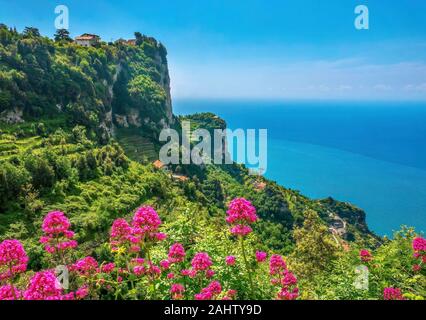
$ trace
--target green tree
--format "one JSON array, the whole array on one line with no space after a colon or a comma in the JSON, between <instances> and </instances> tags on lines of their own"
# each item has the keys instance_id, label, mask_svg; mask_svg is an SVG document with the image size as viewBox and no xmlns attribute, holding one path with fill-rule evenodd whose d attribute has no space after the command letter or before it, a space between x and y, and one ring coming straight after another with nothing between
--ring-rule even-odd
<instances>
[{"instance_id":1,"label":"green tree","mask_svg":"<svg viewBox=\"0 0 426 320\"><path fill-rule=\"evenodd\" d=\"M66 29L58 29L55 34L54 37L55 41L58 42L72 42L69 31Z\"/></svg>"},{"instance_id":2,"label":"green tree","mask_svg":"<svg viewBox=\"0 0 426 320\"><path fill-rule=\"evenodd\" d=\"M325 270L329 263L337 257L338 246L335 240L329 231L327 226L323 224L316 212L312 210L308 210L304 214L305 219L302 227L294 230L294 238L296 243L294 251L291 258L292 264L292 268L300 278L307 280L307 281L317 274Z\"/></svg>"},{"instance_id":3,"label":"green tree","mask_svg":"<svg viewBox=\"0 0 426 320\"><path fill-rule=\"evenodd\" d=\"M39 30L39 29L32 27L25 27L24 32L23 30L24 37L31 38L39 37L41 36Z\"/></svg>"},{"instance_id":4,"label":"green tree","mask_svg":"<svg viewBox=\"0 0 426 320\"><path fill-rule=\"evenodd\" d=\"M140 46L143 42L143 36L140 32L136 32L134 33L136 41L136 45Z\"/></svg>"},{"instance_id":5,"label":"green tree","mask_svg":"<svg viewBox=\"0 0 426 320\"><path fill-rule=\"evenodd\" d=\"M19 166L15 166L8 162L6 162L1 164L0 169L0 208L4 204L10 199L15 197L21 193L24 185L30 181L30 175L27 170Z\"/></svg>"}]
</instances>

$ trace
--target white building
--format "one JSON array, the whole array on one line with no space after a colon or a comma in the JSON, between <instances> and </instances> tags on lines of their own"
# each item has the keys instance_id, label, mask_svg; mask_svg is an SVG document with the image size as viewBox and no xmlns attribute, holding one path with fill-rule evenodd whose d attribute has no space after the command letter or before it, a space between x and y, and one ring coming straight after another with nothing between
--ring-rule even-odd
<instances>
[{"instance_id":1,"label":"white building","mask_svg":"<svg viewBox=\"0 0 426 320\"><path fill-rule=\"evenodd\" d=\"M90 47L99 43L100 42L100 38L98 35L90 34L85 33L85 34L75 38L75 42L79 45L86 47Z\"/></svg>"}]
</instances>

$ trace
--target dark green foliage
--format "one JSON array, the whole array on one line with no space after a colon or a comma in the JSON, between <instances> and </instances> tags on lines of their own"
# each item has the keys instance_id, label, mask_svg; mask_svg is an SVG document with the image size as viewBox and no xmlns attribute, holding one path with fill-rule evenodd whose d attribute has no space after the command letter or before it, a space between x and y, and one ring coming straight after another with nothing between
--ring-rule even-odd
<instances>
[{"instance_id":1,"label":"dark green foliage","mask_svg":"<svg viewBox=\"0 0 426 320\"><path fill-rule=\"evenodd\" d=\"M30 182L30 174L25 168L15 165L11 163L3 163L0 167L0 209L4 208L8 200L20 194L23 188L26 184Z\"/></svg>"},{"instance_id":2,"label":"dark green foliage","mask_svg":"<svg viewBox=\"0 0 426 320\"><path fill-rule=\"evenodd\" d=\"M166 94L163 88L167 70L166 50L155 39L140 35L138 46L115 46L101 45L97 47L85 48L77 46L72 42L67 30L57 30L54 41L40 36L36 28L26 28L24 33L20 34L3 26L0 30L0 113L6 110L22 110L24 118L29 121L42 118L55 118L66 113L69 126L82 125L86 127L89 135L96 135L101 142L106 143L108 135L100 124L107 122L106 115L114 107L117 114L125 114L131 109L140 110L142 114L148 112L152 114L152 120L157 122L165 118L166 102ZM111 89L115 98L110 94Z\"/></svg>"},{"instance_id":3,"label":"dark green foliage","mask_svg":"<svg viewBox=\"0 0 426 320\"><path fill-rule=\"evenodd\" d=\"M57 42L62 42L60 41L66 42L70 42L73 40L70 38L70 34L68 30L64 29L58 29L54 36L54 40Z\"/></svg>"}]
</instances>

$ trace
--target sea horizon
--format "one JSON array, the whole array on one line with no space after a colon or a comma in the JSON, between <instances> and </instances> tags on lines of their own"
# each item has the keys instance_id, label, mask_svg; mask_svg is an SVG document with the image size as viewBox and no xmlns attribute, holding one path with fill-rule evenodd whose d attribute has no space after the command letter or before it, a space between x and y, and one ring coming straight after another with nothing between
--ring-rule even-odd
<instances>
[{"instance_id":1,"label":"sea horizon","mask_svg":"<svg viewBox=\"0 0 426 320\"><path fill-rule=\"evenodd\" d=\"M423 125L426 120L426 102L416 101L380 102L354 101L271 100L181 99L174 99L174 112L179 115L201 112L214 112L226 121L230 129L268 129L268 169L265 176L288 188L297 190L314 199L332 197L339 201L348 202L366 211L368 224L371 230L380 235L390 236L404 225L415 227L417 231L425 232L424 212L426 208L426 130Z\"/></svg>"}]
</instances>

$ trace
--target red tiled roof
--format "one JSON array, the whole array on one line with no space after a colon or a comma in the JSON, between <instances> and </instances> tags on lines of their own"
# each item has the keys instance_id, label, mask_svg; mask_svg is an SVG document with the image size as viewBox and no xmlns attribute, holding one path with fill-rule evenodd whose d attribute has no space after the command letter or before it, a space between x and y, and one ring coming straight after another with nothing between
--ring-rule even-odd
<instances>
[{"instance_id":1,"label":"red tiled roof","mask_svg":"<svg viewBox=\"0 0 426 320\"><path fill-rule=\"evenodd\" d=\"M155 160L157 161L153 162L153 164L155 168L160 169L164 167L165 166L164 163L163 163L159 160Z\"/></svg>"},{"instance_id":2,"label":"red tiled roof","mask_svg":"<svg viewBox=\"0 0 426 320\"><path fill-rule=\"evenodd\" d=\"M100 37L96 35L92 34L84 34L80 36L75 38L75 40L92 40L99 39Z\"/></svg>"}]
</instances>

